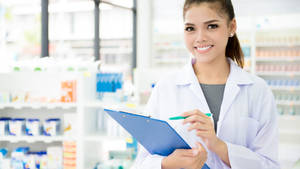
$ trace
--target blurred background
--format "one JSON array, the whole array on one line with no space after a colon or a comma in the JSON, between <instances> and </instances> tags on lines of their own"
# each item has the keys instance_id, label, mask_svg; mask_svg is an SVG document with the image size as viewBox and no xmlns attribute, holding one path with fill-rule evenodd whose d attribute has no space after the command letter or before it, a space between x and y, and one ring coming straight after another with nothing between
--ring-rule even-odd
<instances>
[{"instance_id":1,"label":"blurred background","mask_svg":"<svg viewBox=\"0 0 300 169\"><path fill-rule=\"evenodd\" d=\"M26 166L31 169L43 168L52 169L113 169L130 168L136 156L137 142L104 112L103 107L142 112L155 84L164 74L177 69L186 64L190 57L184 45L182 9L184 0L36 0L0 0L0 169L20 169ZM282 169L295 169L300 167L300 24L300 0L232 0L235 10L238 27L237 34L240 40L245 57L245 70L264 78L273 91L277 104L279 120L279 156Z\"/></svg>"}]
</instances>

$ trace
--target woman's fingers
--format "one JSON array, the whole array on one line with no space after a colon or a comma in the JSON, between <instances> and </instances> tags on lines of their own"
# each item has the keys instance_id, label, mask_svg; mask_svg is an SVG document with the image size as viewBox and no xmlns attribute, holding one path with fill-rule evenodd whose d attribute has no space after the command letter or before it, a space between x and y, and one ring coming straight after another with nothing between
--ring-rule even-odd
<instances>
[{"instance_id":1,"label":"woman's fingers","mask_svg":"<svg viewBox=\"0 0 300 169\"><path fill-rule=\"evenodd\" d=\"M201 143L197 142L196 141L197 148L199 152L198 154L201 156L202 160L202 161L206 161L207 159L207 152L204 147L203 147Z\"/></svg>"},{"instance_id":2,"label":"woman's fingers","mask_svg":"<svg viewBox=\"0 0 300 169\"><path fill-rule=\"evenodd\" d=\"M206 119L198 115L194 115L190 116L188 118L184 119L183 124L191 123L198 122L205 123L209 120L207 119Z\"/></svg>"},{"instance_id":3,"label":"woman's fingers","mask_svg":"<svg viewBox=\"0 0 300 169\"><path fill-rule=\"evenodd\" d=\"M190 111L188 111L183 113L182 116L186 117L194 115L198 115L204 118L210 119L209 118L209 117L202 112L197 109L194 110Z\"/></svg>"},{"instance_id":4,"label":"woman's fingers","mask_svg":"<svg viewBox=\"0 0 300 169\"><path fill-rule=\"evenodd\" d=\"M211 132L208 130L203 131L199 130L197 130L196 134L197 136L205 138L211 135Z\"/></svg>"},{"instance_id":5,"label":"woman's fingers","mask_svg":"<svg viewBox=\"0 0 300 169\"><path fill-rule=\"evenodd\" d=\"M192 149L177 149L175 150L177 154L178 153L180 156L193 157L197 155L198 155L199 151L199 150L194 148Z\"/></svg>"},{"instance_id":6,"label":"woman's fingers","mask_svg":"<svg viewBox=\"0 0 300 169\"><path fill-rule=\"evenodd\" d=\"M206 152L206 151L202 145L201 143L197 142L196 143L197 147L200 153L201 152Z\"/></svg>"},{"instance_id":7,"label":"woman's fingers","mask_svg":"<svg viewBox=\"0 0 300 169\"><path fill-rule=\"evenodd\" d=\"M209 127L206 125L198 122L194 122L196 123L193 123L189 126L188 131L195 130L193 129L203 131L209 130Z\"/></svg>"}]
</instances>

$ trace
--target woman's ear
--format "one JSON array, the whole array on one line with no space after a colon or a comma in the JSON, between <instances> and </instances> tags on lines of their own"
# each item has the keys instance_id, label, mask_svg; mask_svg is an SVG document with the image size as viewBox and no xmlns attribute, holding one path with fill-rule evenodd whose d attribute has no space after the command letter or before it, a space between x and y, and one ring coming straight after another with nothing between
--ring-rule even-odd
<instances>
[{"instance_id":1,"label":"woman's ear","mask_svg":"<svg viewBox=\"0 0 300 169\"><path fill-rule=\"evenodd\" d=\"M229 25L229 29L230 33L229 31L229 35L231 38L233 34L234 35L236 32L237 28L236 19L235 18L231 20Z\"/></svg>"}]
</instances>

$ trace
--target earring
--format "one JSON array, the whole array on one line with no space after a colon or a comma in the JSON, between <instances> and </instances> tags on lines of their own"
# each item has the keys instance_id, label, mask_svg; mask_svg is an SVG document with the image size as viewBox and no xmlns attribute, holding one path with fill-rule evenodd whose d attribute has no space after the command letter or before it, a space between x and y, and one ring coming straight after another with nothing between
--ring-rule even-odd
<instances>
[{"instance_id":1,"label":"earring","mask_svg":"<svg viewBox=\"0 0 300 169\"><path fill-rule=\"evenodd\" d=\"M233 37L234 35L234 33L232 33L231 32L230 37Z\"/></svg>"}]
</instances>

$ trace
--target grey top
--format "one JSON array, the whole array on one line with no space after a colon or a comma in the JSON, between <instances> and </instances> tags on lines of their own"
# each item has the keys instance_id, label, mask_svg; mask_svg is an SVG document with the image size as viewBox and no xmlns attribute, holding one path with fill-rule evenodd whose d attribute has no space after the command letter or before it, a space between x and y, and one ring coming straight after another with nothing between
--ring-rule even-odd
<instances>
[{"instance_id":1,"label":"grey top","mask_svg":"<svg viewBox=\"0 0 300 169\"><path fill-rule=\"evenodd\" d=\"M201 87L207 103L212 114L213 114L213 118L214 122L215 132L217 132L217 123L219 118L221 105L222 103L225 86L225 84L220 84L215 85L205 84L200 83L200 85Z\"/></svg>"}]
</instances>

